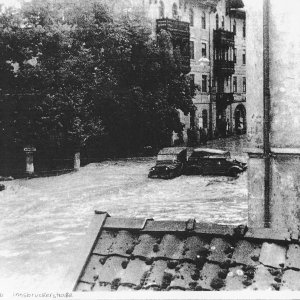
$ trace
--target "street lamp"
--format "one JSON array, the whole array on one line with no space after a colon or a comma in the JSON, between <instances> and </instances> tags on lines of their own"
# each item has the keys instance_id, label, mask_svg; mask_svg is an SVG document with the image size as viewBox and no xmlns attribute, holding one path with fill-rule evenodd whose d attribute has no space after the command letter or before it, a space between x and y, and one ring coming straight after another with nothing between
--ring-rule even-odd
<instances>
[{"instance_id":1,"label":"street lamp","mask_svg":"<svg viewBox=\"0 0 300 300\"><path fill-rule=\"evenodd\" d=\"M209 66L210 62L208 58L204 57L201 57L198 62L199 62L200 66Z\"/></svg>"}]
</instances>

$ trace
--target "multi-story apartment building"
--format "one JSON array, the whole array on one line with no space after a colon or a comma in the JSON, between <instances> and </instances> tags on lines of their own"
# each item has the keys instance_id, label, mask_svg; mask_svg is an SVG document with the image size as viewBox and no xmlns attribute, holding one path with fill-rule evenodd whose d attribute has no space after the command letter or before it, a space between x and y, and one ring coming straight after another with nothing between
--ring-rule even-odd
<instances>
[{"instance_id":1,"label":"multi-story apartment building","mask_svg":"<svg viewBox=\"0 0 300 300\"><path fill-rule=\"evenodd\" d=\"M127 0L127 5L140 5L152 22L153 36L161 29L169 30L177 44L180 39L183 44L189 44L182 49L189 49L189 53L181 53L186 61L186 68L183 72L189 73L191 83L199 87L193 100L197 110L193 114L186 116L179 111L181 120L185 125L184 137L187 141L187 129L193 126L197 128L205 128L210 138L221 135L245 132L246 128L246 110L245 105L246 97L246 18L242 0Z\"/></svg>"}]
</instances>

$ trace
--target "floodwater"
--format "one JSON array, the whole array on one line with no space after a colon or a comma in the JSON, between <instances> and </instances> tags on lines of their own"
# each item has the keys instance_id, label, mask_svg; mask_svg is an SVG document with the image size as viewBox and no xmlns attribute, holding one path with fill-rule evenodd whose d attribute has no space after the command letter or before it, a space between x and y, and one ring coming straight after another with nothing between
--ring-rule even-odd
<instances>
[{"instance_id":1,"label":"floodwater","mask_svg":"<svg viewBox=\"0 0 300 300\"><path fill-rule=\"evenodd\" d=\"M247 173L245 172L237 178L210 176L182 176L171 180L151 179L147 177L148 171L155 162L155 157L102 162L86 166L74 173L53 177L5 182L6 190L0 193L0 291L41 291L58 290L62 284L66 271L71 263L90 222L95 210L107 211L111 216L153 218L157 220L167 219L172 220L186 220L193 218L201 222L210 222L235 225L247 223ZM231 150L233 157L246 163L247 157L243 150L245 143L245 137L234 137L210 142L207 147Z\"/></svg>"}]
</instances>

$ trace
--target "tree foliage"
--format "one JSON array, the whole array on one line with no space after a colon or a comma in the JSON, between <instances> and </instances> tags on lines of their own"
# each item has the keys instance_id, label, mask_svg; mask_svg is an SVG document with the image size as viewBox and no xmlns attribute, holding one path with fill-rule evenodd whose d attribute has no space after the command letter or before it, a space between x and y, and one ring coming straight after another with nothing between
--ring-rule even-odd
<instances>
[{"instance_id":1,"label":"tree foliage","mask_svg":"<svg viewBox=\"0 0 300 300\"><path fill-rule=\"evenodd\" d=\"M194 93L187 77L181 71L181 57L179 49L173 49L170 33L162 31L156 41L151 36L151 28L147 19L141 14L120 14L116 17L106 4L100 1L34 0L24 3L19 11L7 10L0 15L0 82L2 109L2 141L19 146L31 144L39 148L67 149L77 147L93 147L97 145L115 152L130 152L146 145L161 146L169 143L171 131L181 132L182 127L178 115L178 108L186 114L193 110L192 98Z\"/></svg>"}]
</instances>

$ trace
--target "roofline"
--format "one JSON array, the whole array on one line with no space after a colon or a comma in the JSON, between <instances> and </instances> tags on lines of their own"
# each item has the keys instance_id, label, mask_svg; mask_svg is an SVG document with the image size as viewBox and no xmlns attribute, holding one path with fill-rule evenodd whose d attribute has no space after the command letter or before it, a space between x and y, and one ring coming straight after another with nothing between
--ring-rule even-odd
<instances>
[{"instance_id":1,"label":"roofline","mask_svg":"<svg viewBox=\"0 0 300 300\"><path fill-rule=\"evenodd\" d=\"M245 10L237 9L231 9L230 12L232 16L237 18L246 19L246 12Z\"/></svg>"},{"instance_id":2,"label":"roofline","mask_svg":"<svg viewBox=\"0 0 300 300\"><path fill-rule=\"evenodd\" d=\"M245 223L237 226L231 225L224 225L212 223L204 223L198 222L194 219L189 219L185 221L160 220L156 221L153 218L149 219L145 218L128 218L110 217L107 213L99 211L95 211L95 214L106 215L102 225L102 229L119 230L128 230L142 232L182 232L191 232L201 234L213 234L217 236L222 236L243 237L246 239L254 239L276 241L298 241L298 234L291 232L284 228L280 230L272 228L249 228Z\"/></svg>"},{"instance_id":3,"label":"roofline","mask_svg":"<svg viewBox=\"0 0 300 300\"><path fill-rule=\"evenodd\" d=\"M224 153L230 153L230 151L224 150L215 149L209 148L196 148L192 151L197 152L202 152L200 151L207 152L215 153L222 154L220 153L224 154L222 153L226 154Z\"/></svg>"},{"instance_id":4,"label":"roofline","mask_svg":"<svg viewBox=\"0 0 300 300\"><path fill-rule=\"evenodd\" d=\"M159 232L164 234L171 233L199 234L217 237L222 237L226 236L235 240L263 240L263 242L272 241L283 242L287 242L295 244L299 244L299 233L290 233L287 229L277 230L273 228L249 228L245 225L234 226L222 225L211 223L196 223L195 219L190 219L186 221L155 221L151 219L120 218L110 217L108 213L100 211L95 211L95 214L89 227L79 250L74 258L74 262L69 269L66 275L63 283L62 290L74 290L78 283L88 263L95 246L103 230L128 230L140 233L138 234Z\"/></svg>"}]
</instances>

